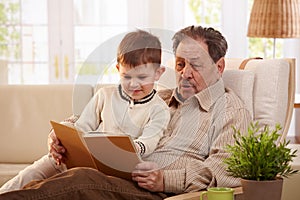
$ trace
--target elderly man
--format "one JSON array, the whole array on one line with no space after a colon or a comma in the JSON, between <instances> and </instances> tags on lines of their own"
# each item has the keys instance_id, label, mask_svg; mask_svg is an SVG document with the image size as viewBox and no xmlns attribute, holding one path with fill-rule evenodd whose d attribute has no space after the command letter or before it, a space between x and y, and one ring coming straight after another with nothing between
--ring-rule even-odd
<instances>
[{"instance_id":1,"label":"elderly man","mask_svg":"<svg viewBox=\"0 0 300 200\"><path fill-rule=\"evenodd\" d=\"M227 50L227 42L221 33L211 28L204 28L200 26L191 26L178 31L173 38L173 48L176 59L175 66L177 85L177 89L160 91L160 96L169 104L171 115L171 120L168 127L154 152L146 157L143 162L137 165L135 170L132 174L132 181L125 180L109 176L95 170L86 168L76 168L68 170L43 181L33 182L26 186L26 190L20 190L0 195L0 199L9 199L26 197L36 199L142 199L160 199L177 194L202 190L212 186L219 186L234 187L240 184L238 179L227 175L223 159L229 156L225 149L225 145L234 143L232 125L242 131L246 130L251 118L249 113L241 101L231 90L224 87L222 76L225 65L224 57ZM63 147L59 145L54 133L52 133L50 143L52 155L55 159L60 160L64 151Z\"/></svg>"}]
</instances>

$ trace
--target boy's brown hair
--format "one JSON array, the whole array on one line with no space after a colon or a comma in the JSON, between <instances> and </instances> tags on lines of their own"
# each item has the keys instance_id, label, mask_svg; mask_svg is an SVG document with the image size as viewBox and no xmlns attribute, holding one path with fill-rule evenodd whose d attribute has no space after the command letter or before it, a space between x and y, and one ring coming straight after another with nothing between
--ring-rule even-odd
<instances>
[{"instance_id":1,"label":"boy's brown hair","mask_svg":"<svg viewBox=\"0 0 300 200\"><path fill-rule=\"evenodd\" d=\"M120 43L118 48L117 55L117 63L126 66L135 67L144 64L150 63L157 64L159 67L161 63L161 44L159 39L155 36L148 32L141 30L136 30L138 31L131 32L125 35L125 36Z\"/></svg>"}]
</instances>

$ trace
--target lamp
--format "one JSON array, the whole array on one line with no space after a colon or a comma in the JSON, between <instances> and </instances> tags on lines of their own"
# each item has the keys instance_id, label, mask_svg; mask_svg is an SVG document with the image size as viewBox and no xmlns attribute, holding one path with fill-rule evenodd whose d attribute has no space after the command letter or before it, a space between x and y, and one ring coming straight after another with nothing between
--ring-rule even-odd
<instances>
[{"instance_id":1,"label":"lamp","mask_svg":"<svg viewBox=\"0 0 300 200\"><path fill-rule=\"evenodd\" d=\"M300 37L300 0L254 0L249 22L248 29L247 37L253 37L274 38L273 47L273 57L275 57L275 46L276 38L293 38Z\"/></svg>"}]
</instances>

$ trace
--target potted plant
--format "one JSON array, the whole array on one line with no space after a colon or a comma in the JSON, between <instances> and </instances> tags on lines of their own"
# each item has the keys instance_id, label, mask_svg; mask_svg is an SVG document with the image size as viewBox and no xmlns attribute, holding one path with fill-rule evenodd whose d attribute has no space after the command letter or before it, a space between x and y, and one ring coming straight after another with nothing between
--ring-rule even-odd
<instances>
[{"instance_id":1,"label":"potted plant","mask_svg":"<svg viewBox=\"0 0 300 200\"><path fill-rule=\"evenodd\" d=\"M241 178L241 182L243 190L243 195L245 200L252 199L265 199L280 200L282 191L283 177L287 177L298 172L298 170L293 170L290 164L294 157L296 157L296 150L292 151L287 146L290 142L285 140L277 145L280 134L281 126L277 124L274 130L270 130L268 125L261 127L258 122L255 123L251 123L246 134L242 134L240 131L233 127L235 134L234 132L235 143L232 145L227 145L226 148L231 155L226 159L224 161L227 166L227 172L231 175L235 177Z\"/></svg>"}]
</instances>

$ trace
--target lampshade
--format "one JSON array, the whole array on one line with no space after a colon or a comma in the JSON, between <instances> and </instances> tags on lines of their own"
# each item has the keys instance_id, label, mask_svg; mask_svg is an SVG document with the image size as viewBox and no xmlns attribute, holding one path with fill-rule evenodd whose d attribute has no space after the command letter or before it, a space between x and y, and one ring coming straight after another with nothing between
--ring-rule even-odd
<instances>
[{"instance_id":1,"label":"lampshade","mask_svg":"<svg viewBox=\"0 0 300 200\"><path fill-rule=\"evenodd\" d=\"M278 38L293 38L300 37L300 0L254 0L249 23L248 28L248 36L251 37Z\"/></svg>"}]
</instances>

